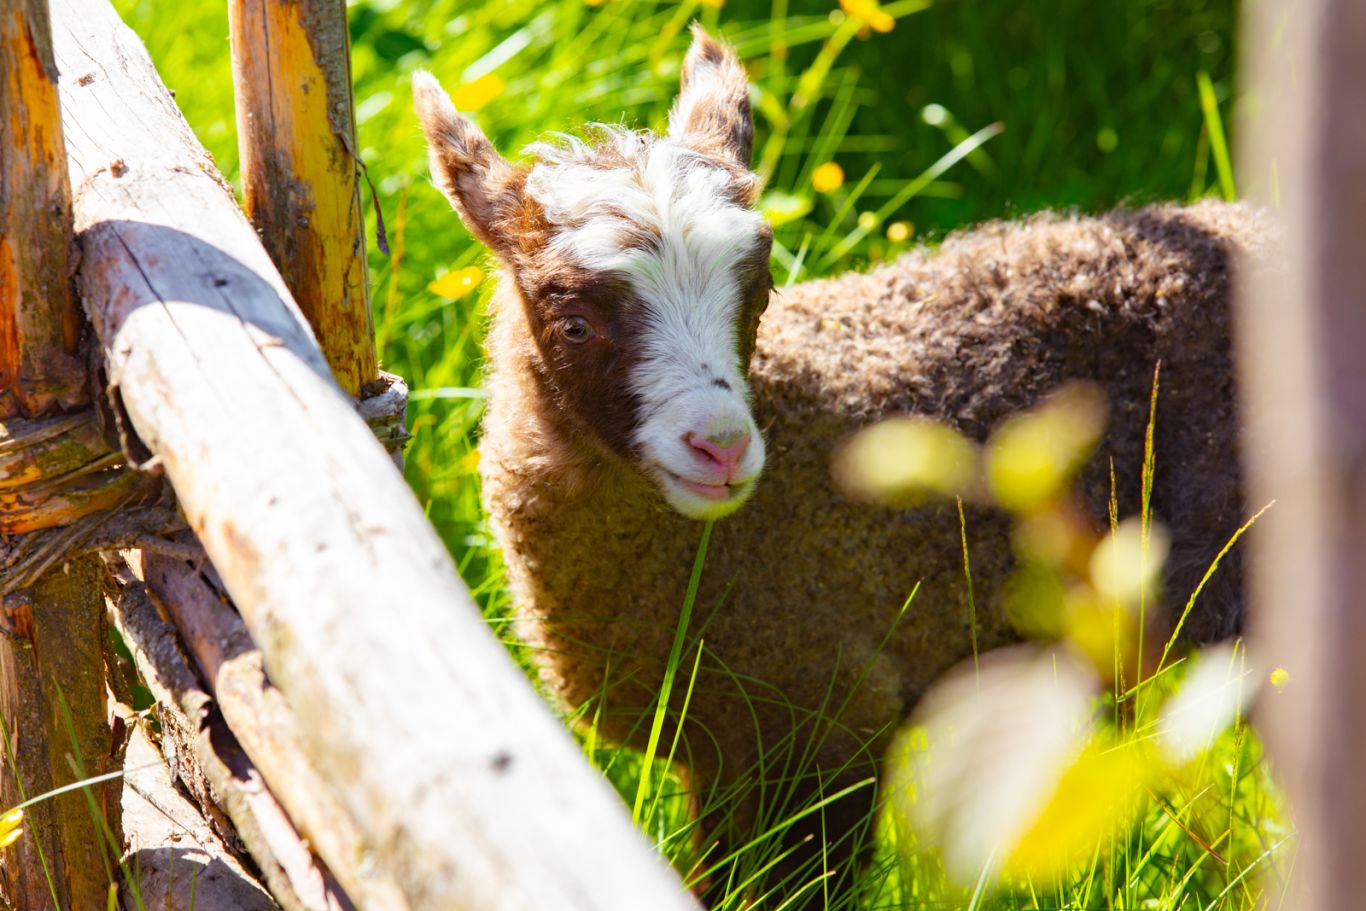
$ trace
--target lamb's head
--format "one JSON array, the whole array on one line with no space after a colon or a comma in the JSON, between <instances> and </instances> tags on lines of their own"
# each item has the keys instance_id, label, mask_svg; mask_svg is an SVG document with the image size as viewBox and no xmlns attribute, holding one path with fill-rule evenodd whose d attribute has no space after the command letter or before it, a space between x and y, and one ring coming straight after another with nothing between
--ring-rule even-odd
<instances>
[{"instance_id":1,"label":"lamb's head","mask_svg":"<svg viewBox=\"0 0 1366 911\"><path fill-rule=\"evenodd\" d=\"M759 182L748 167L753 130L744 71L731 52L696 28L666 136L601 127L595 142L565 140L532 146L533 164L519 169L502 159L475 125L458 114L433 77L421 73L413 80L416 105L429 143L433 175L469 228L499 256L521 302L531 340L529 381L536 382L574 435L645 475L676 510L693 518L716 518L732 512L748 498L764 463L764 444L751 414L746 374L762 312L772 288L769 267L771 229L752 208Z\"/></svg>"}]
</instances>

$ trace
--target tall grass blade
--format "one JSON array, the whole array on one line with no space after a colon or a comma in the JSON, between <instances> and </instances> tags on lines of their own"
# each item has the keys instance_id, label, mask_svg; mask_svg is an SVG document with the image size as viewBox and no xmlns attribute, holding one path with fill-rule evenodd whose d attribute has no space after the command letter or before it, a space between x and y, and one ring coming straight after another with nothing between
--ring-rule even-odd
<instances>
[{"instance_id":1,"label":"tall grass blade","mask_svg":"<svg viewBox=\"0 0 1366 911\"><path fill-rule=\"evenodd\" d=\"M674 681L701 577L707 549L713 526L709 520L704 525L666 667L643 760L643 769L633 805L632 818L638 826L641 822L641 812L652 777L653 767Z\"/></svg>"}]
</instances>

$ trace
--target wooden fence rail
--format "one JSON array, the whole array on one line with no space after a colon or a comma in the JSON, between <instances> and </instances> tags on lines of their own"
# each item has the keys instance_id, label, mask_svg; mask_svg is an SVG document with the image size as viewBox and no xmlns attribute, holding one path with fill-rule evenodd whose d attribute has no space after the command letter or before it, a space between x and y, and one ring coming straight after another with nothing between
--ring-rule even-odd
<instances>
[{"instance_id":1,"label":"wooden fence rail","mask_svg":"<svg viewBox=\"0 0 1366 911\"><path fill-rule=\"evenodd\" d=\"M206 549L263 657L267 673L300 723L299 741L319 779L354 822L366 853L353 861L386 871L412 909L692 908L679 883L633 830L617 797L588 765L486 627L411 493L331 373L288 289L160 82L141 44L103 0L54 0L55 43L82 260L77 283L134 431L174 487L182 512Z\"/></svg>"}]
</instances>

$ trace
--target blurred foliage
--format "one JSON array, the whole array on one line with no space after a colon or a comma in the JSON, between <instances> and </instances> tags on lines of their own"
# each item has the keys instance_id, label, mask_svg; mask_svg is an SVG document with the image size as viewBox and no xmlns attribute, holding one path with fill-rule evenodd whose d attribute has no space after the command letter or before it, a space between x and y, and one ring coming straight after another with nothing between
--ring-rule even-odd
<instances>
[{"instance_id":1,"label":"blurred foliage","mask_svg":"<svg viewBox=\"0 0 1366 911\"><path fill-rule=\"evenodd\" d=\"M1104 431L1106 403L1095 387L1073 383L1003 423L980 448L952 429L921 420L893 418L863 430L846 445L836 460L838 481L859 495L893 505L931 496L970 497L1013 512L1018 565L1007 585L1007 609L1016 628L1035 642L975 657L929 689L888 757L890 816L911 824L906 840L939 851L949 880L1007 892L1013 882L1051 890L1140 829L1144 809L1155 804L1167 813L1194 815L1201 801L1160 796L1176 786L1194 787L1197 794L1221 786L1209 766L1227 729L1244 737L1242 717L1262 678L1248 666L1242 644L1216 645L1197 658L1175 651L1178 621L1162 623L1152 616L1168 548L1165 532L1147 513L1119 521L1112 501L1108 531L1092 527L1070 487ZM1258 850L1226 857L1215 847L1234 831L1200 833L1187 825L1182 830L1198 850L1243 878L1261 866L1288 838L1278 814L1247 821L1258 837ZM1261 905L1263 884L1254 882L1232 906ZM1150 491L1153 466L1150 436L1142 483Z\"/></svg>"}]
</instances>

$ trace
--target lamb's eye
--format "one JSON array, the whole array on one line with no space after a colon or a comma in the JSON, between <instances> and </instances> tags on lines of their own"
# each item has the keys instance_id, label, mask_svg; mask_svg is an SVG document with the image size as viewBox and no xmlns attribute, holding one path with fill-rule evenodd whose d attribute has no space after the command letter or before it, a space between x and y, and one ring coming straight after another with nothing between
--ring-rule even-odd
<instances>
[{"instance_id":1,"label":"lamb's eye","mask_svg":"<svg viewBox=\"0 0 1366 911\"><path fill-rule=\"evenodd\" d=\"M573 344L582 344L595 337L596 333L591 323L586 319L580 316L573 316L565 319L561 325L561 333L566 340Z\"/></svg>"}]
</instances>

